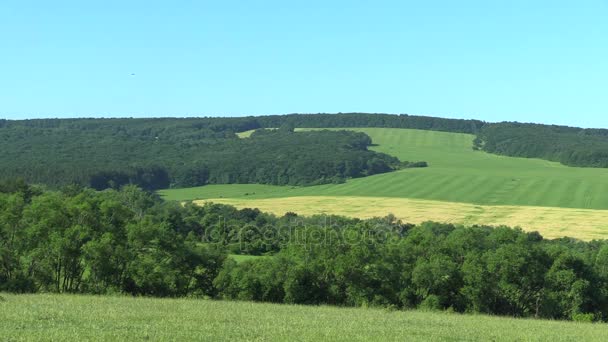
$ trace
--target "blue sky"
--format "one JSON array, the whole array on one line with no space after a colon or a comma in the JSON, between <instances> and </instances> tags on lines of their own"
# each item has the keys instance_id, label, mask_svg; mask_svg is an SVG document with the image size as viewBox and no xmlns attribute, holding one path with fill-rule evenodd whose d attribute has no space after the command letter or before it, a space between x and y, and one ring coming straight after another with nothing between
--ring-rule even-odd
<instances>
[{"instance_id":1,"label":"blue sky","mask_svg":"<svg viewBox=\"0 0 608 342\"><path fill-rule=\"evenodd\" d=\"M378 112L420 114L499 121L539 122L608 128L608 0L571 1L466 1L251 1L53 1L3 0L0 6L0 118L120 116L232 116L302 112Z\"/></svg>"}]
</instances>

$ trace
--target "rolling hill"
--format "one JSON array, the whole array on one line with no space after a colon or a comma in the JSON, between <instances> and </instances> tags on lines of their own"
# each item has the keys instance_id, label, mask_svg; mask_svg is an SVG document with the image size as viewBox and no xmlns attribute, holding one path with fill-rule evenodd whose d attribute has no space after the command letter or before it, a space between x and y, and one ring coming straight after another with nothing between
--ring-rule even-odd
<instances>
[{"instance_id":1,"label":"rolling hill","mask_svg":"<svg viewBox=\"0 0 608 342\"><path fill-rule=\"evenodd\" d=\"M365 217L393 213L399 217L414 223L426 220L471 224L518 225L526 229L539 230L547 237L572 236L584 239L600 238L608 232L608 177L608 169L568 167L558 163L544 160L501 156L471 149L474 135L469 134L390 128L351 128L369 135L375 145L371 149L392 155L402 160L423 160L429 162L430 168L407 169L385 174L350 180L343 184L333 184L305 187L257 185L212 185L195 188L164 190L160 193L169 200L208 200L244 207L257 207L280 214L286 210L308 214L331 213ZM288 209L282 204L291 201Z\"/></svg>"}]
</instances>

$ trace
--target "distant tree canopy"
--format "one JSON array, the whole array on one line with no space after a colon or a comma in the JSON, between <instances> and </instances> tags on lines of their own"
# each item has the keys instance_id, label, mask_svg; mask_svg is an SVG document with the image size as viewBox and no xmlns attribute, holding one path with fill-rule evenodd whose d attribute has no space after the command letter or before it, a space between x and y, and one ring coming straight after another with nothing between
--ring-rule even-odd
<instances>
[{"instance_id":1,"label":"distant tree canopy","mask_svg":"<svg viewBox=\"0 0 608 342\"><path fill-rule=\"evenodd\" d=\"M536 158L559 162L569 166L608 168L608 129L586 129L569 127L534 124L508 123L486 124L475 139L475 147L491 153L517 157Z\"/></svg>"},{"instance_id":2,"label":"distant tree canopy","mask_svg":"<svg viewBox=\"0 0 608 342\"><path fill-rule=\"evenodd\" d=\"M60 186L73 183L92 187L96 189L117 188L126 184L135 184L146 189L198 186L213 183L258 183L282 185L309 185L343 181L348 178L364 176L391 171L400 167L400 161L393 157L367 150L372 141L366 134L349 131L334 131L294 132L290 124L279 130L258 131L247 139L239 139L234 132L258 126L249 119L79 119L69 120L37 120L12 122L0 129L0 165L1 179L23 177L29 182Z\"/></svg>"},{"instance_id":3,"label":"distant tree canopy","mask_svg":"<svg viewBox=\"0 0 608 342\"><path fill-rule=\"evenodd\" d=\"M293 114L281 115L261 116L253 118L263 127L267 128L274 127L280 127L286 124L294 127L317 128L335 128L358 127L403 128L463 133L476 134L485 123L478 120L451 119L423 116L416 116L404 114L397 115L391 114L344 113L337 114Z\"/></svg>"},{"instance_id":4,"label":"distant tree canopy","mask_svg":"<svg viewBox=\"0 0 608 342\"><path fill-rule=\"evenodd\" d=\"M257 122L264 127L279 127L287 122L295 127L374 127L403 128L473 134L476 135L474 148L497 154L517 157L538 158L558 162L570 166L608 168L608 129L586 129L562 126L537 124L512 123L508 122L500 123L489 123L478 120L449 119L421 116L378 114L368 114L346 113L344 114L295 114L257 117Z\"/></svg>"},{"instance_id":5,"label":"distant tree canopy","mask_svg":"<svg viewBox=\"0 0 608 342\"><path fill-rule=\"evenodd\" d=\"M508 156L540 158L560 162L566 165L589 167L608 167L608 130L514 123L487 123L477 120L448 119L420 116L379 114L343 113L337 114L297 114L233 118L85 119L49 119L16 121L0 120L0 179L23 177L29 182L46 184L55 187L73 183L90 186L96 189L117 188L125 184L134 184L147 189L196 186L213 183L259 183L283 185L308 185L343 181L351 177L360 177L407 167L425 167L425 162L401 162L387 155L366 150L372 142L364 134L348 132L294 132L294 128L323 128L376 127L405 128L475 134L474 148ZM259 130L248 139L239 139L235 133L249 130ZM271 132L259 128L278 128Z\"/></svg>"}]
</instances>

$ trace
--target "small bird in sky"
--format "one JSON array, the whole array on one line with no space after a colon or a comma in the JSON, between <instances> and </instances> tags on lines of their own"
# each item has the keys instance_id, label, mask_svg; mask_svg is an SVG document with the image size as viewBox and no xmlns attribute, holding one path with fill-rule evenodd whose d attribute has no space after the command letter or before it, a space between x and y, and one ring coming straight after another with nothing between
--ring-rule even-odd
<instances>
[{"instance_id":1,"label":"small bird in sky","mask_svg":"<svg viewBox=\"0 0 608 342\"><path fill-rule=\"evenodd\" d=\"M135 76L135 73L132 73L129 75L134 76Z\"/></svg>"}]
</instances>

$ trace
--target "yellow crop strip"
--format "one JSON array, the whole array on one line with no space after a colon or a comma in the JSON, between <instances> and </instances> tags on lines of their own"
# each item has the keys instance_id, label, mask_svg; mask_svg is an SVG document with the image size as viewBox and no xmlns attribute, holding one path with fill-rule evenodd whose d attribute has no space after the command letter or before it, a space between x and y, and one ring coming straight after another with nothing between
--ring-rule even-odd
<instances>
[{"instance_id":1,"label":"yellow crop strip","mask_svg":"<svg viewBox=\"0 0 608 342\"><path fill-rule=\"evenodd\" d=\"M290 212L295 212L301 215L314 215L318 214L339 215L361 218L382 217L390 213L407 223L420 223L426 221L434 221L468 225L483 225L520 227L527 231L539 231L545 238L574 237L582 240L603 239L608 233L608 210L598 210L529 206L495 206L439 201L386 197L350 196L298 196L282 198L254 199L219 198L195 201L198 205L210 202L227 204L242 208L254 208L280 215Z\"/></svg>"}]
</instances>

